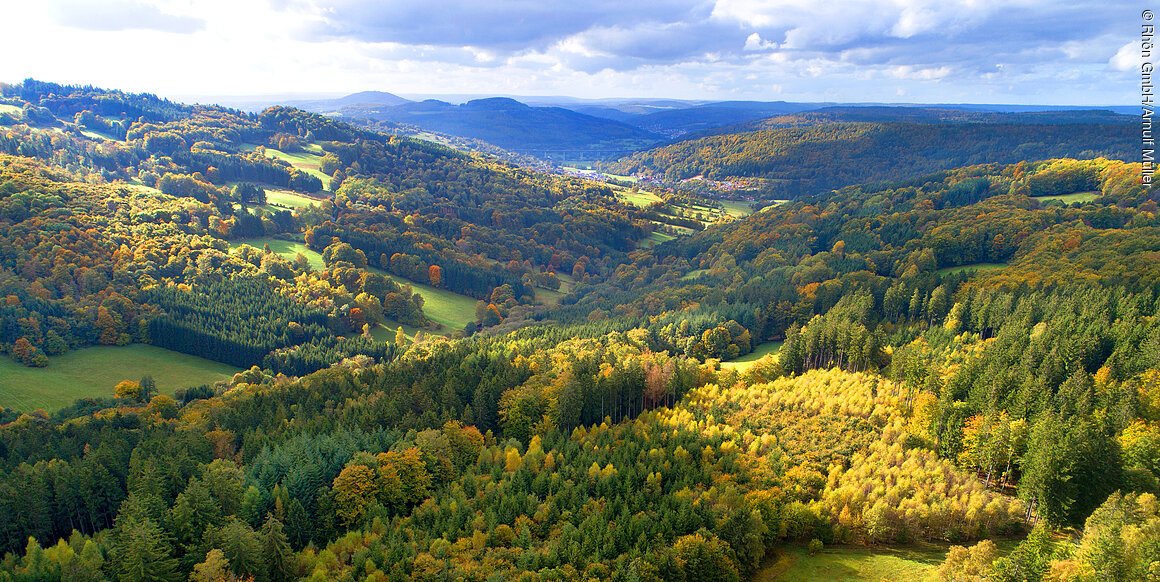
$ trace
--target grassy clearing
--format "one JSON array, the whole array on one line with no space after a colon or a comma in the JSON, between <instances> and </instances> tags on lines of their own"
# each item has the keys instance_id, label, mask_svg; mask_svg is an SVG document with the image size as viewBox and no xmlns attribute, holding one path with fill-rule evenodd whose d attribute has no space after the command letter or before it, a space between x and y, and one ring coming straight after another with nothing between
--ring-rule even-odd
<instances>
[{"instance_id":1,"label":"grassy clearing","mask_svg":"<svg viewBox=\"0 0 1160 582\"><path fill-rule=\"evenodd\" d=\"M815 556L810 556L804 547L791 547L779 552L753 576L754 582L840 582L898 580L913 582L933 582L938 580L937 569L944 561L950 545L924 542L907 546L889 547L837 546L825 548ZM1006 555L1019 543L1018 539L995 539L1000 556Z\"/></svg>"},{"instance_id":2,"label":"grassy clearing","mask_svg":"<svg viewBox=\"0 0 1160 582\"><path fill-rule=\"evenodd\" d=\"M22 108L14 105L8 104L0 103L0 113L12 114L18 117L23 117L23 112Z\"/></svg>"},{"instance_id":3,"label":"grassy clearing","mask_svg":"<svg viewBox=\"0 0 1160 582\"><path fill-rule=\"evenodd\" d=\"M781 205L786 203L791 200L785 199L776 199L774 200L770 200L768 205L762 207L758 212L764 212Z\"/></svg>"},{"instance_id":4,"label":"grassy clearing","mask_svg":"<svg viewBox=\"0 0 1160 582\"><path fill-rule=\"evenodd\" d=\"M132 181L128 182L117 182L118 185L122 185L131 190L159 196L169 196L157 189L146 185L137 181Z\"/></svg>"},{"instance_id":5,"label":"grassy clearing","mask_svg":"<svg viewBox=\"0 0 1160 582\"><path fill-rule=\"evenodd\" d=\"M420 329L413 326L401 324L393 320L388 320L371 329L371 336L378 341L395 342L397 330L399 326L403 326L405 336L408 341L413 341L416 333ZM431 333L435 333L425 331L424 334Z\"/></svg>"},{"instance_id":6,"label":"grassy clearing","mask_svg":"<svg viewBox=\"0 0 1160 582\"><path fill-rule=\"evenodd\" d=\"M560 280L561 284L559 291L566 294L571 292L576 286L577 282L571 275L562 273L557 273L557 278Z\"/></svg>"},{"instance_id":7,"label":"grassy clearing","mask_svg":"<svg viewBox=\"0 0 1160 582\"><path fill-rule=\"evenodd\" d=\"M287 190L266 190L266 199L268 204L286 207L294 209L306 207L313 204L318 204L322 200L299 193Z\"/></svg>"},{"instance_id":8,"label":"grassy clearing","mask_svg":"<svg viewBox=\"0 0 1160 582\"><path fill-rule=\"evenodd\" d=\"M387 276L400 284L410 285L414 291L423 296L424 302L423 310L428 318L444 326L439 333L446 334L463 329L465 325L475 319L475 299L449 291L409 280L371 266L371 271ZM231 248L235 249L244 244L261 249L268 244L272 251L292 262L299 252L306 256L312 268L317 269L325 268L321 254L310 249L302 242L285 240L271 237L262 237L231 242ZM398 324L393 322L390 327L391 339ZM407 335L414 335L412 330Z\"/></svg>"},{"instance_id":9,"label":"grassy clearing","mask_svg":"<svg viewBox=\"0 0 1160 582\"><path fill-rule=\"evenodd\" d=\"M424 300L423 310L429 319L444 326L438 333L446 335L464 328L466 324L475 320L475 311L476 299L413 281L375 269L371 269L389 277L400 284L410 285L414 291L420 294Z\"/></svg>"},{"instance_id":10,"label":"grassy clearing","mask_svg":"<svg viewBox=\"0 0 1160 582\"><path fill-rule=\"evenodd\" d=\"M559 291L546 289L537 287L535 290L537 304L554 307L559 305L561 300L566 295Z\"/></svg>"},{"instance_id":11,"label":"grassy clearing","mask_svg":"<svg viewBox=\"0 0 1160 582\"><path fill-rule=\"evenodd\" d=\"M268 147L267 146L266 151L268 155L284 160L301 169L311 169L316 170L320 169L322 156L309 150L296 152L286 152Z\"/></svg>"},{"instance_id":12,"label":"grassy clearing","mask_svg":"<svg viewBox=\"0 0 1160 582\"><path fill-rule=\"evenodd\" d=\"M654 193L645 191L635 191L628 189L617 189L616 192L617 197L624 201L639 207L644 208L654 203L662 201L662 199Z\"/></svg>"},{"instance_id":13,"label":"grassy clearing","mask_svg":"<svg viewBox=\"0 0 1160 582\"><path fill-rule=\"evenodd\" d=\"M81 133L85 136L95 140L112 141L119 141L114 137L106 134L91 130L82 130Z\"/></svg>"},{"instance_id":14,"label":"grassy clearing","mask_svg":"<svg viewBox=\"0 0 1160 582\"><path fill-rule=\"evenodd\" d=\"M681 280L694 280L707 273L708 273L709 269L697 269L687 273L681 277Z\"/></svg>"},{"instance_id":15,"label":"grassy clearing","mask_svg":"<svg viewBox=\"0 0 1160 582\"><path fill-rule=\"evenodd\" d=\"M731 369L740 372L744 372L754 365L755 362L768 355L778 353L782 346L783 342L779 341L772 341L760 344L751 352L738 358L720 364L722 369Z\"/></svg>"},{"instance_id":16,"label":"grassy clearing","mask_svg":"<svg viewBox=\"0 0 1160 582\"><path fill-rule=\"evenodd\" d=\"M642 242L641 246L646 248L676 239L675 235L654 231Z\"/></svg>"},{"instance_id":17,"label":"grassy clearing","mask_svg":"<svg viewBox=\"0 0 1160 582\"><path fill-rule=\"evenodd\" d=\"M148 374L153 377L161 393L171 394L177 389L229 379L238 369L212 361L147 345L137 344L123 347L98 346L74 351L50 359L48 368L27 368L6 357L0 358L0 406L25 411L42 408L50 412L71 404L79 398L106 396L111 397L114 384L126 379L136 380Z\"/></svg>"},{"instance_id":18,"label":"grassy clearing","mask_svg":"<svg viewBox=\"0 0 1160 582\"><path fill-rule=\"evenodd\" d=\"M774 581L793 582L905 580L915 582L937 580L936 571L939 564L944 560L947 549L946 545L924 544L911 547L894 548L834 547L825 549L811 557L804 548L792 548L780 553L772 564L758 571L753 580L757 582L770 582Z\"/></svg>"},{"instance_id":19,"label":"grassy clearing","mask_svg":"<svg viewBox=\"0 0 1160 582\"><path fill-rule=\"evenodd\" d=\"M1045 201L1057 200L1066 204L1092 202L1102 195L1097 191L1089 191L1087 192L1079 192L1061 195L1054 195L1035 197L1036 200Z\"/></svg>"},{"instance_id":20,"label":"grassy clearing","mask_svg":"<svg viewBox=\"0 0 1160 582\"><path fill-rule=\"evenodd\" d=\"M331 178L320 170L322 159L322 149L314 143L306 151L290 153L267 147L265 152L268 156L286 161L295 167L320 179L325 190L330 190Z\"/></svg>"},{"instance_id":21,"label":"grassy clearing","mask_svg":"<svg viewBox=\"0 0 1160 582\"><path fill-rule=\"evenodd\" d=\"M308 248L303 241L291 241L270 237L255 238L231 242L231 250L246 244L260 250L269 244L271 251L292 262L298 253L303 254L308 260L311 267L315 269L321 269L325 267L321 254Z\"/></svg>"},{"instance_id":22,"label":"grassy clearing","mask_svg":"<svg viewBox=\"0 0 1160 582\"><path fill-rule=\"evenodd\" d=\"M723 199L718 201L722 206L727 214L737 218L741 218L749 215L753 213L750 202L745 201L725 200Z\"/></svg>"},{"instance_id":23,"label":"grassy clearing","mask_svg":"<svg viewBox=\"0 0 1160 582\"><path fill-rule=\"evenodd\" d=\"M639 181L639 178L635 176L622 175L612 174L603 174L608 178L613 180L631 183L635 183Z\"/></svg>"},{"instance_id":24,"label":"grassy clearing","mask_svg":"<svg viewBox=\"0 0 1160 582\"><path fill-rule=\"evenodd\" d=\"M1007 265L1003 263L975 263L966 265L947 267L938 270L938 274L945 275L967 271L971 271L979 273L985 273L998 271L1004 269Z\"/></svg>"}]
</instances>

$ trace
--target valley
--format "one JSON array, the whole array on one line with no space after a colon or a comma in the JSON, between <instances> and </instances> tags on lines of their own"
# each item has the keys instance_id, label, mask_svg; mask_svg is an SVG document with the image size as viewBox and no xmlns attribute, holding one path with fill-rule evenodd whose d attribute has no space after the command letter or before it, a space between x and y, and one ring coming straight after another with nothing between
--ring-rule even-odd
<instances>
[{"instance_id":1,"label":"valley","mask_svg":"<svg viewBox=\"0 0 1160 582\"><path fill-rule=\"evenodd\" d=\"M278 101L252 111L95 87L31 80L1 85L0 190L0 580L881 580L1143 580L1160 560L1160 196L1140 182L1132 124L1110 110L1008 111L995 107L701 100L411 99L383 92ZM583 169L562 166L534 151L610 152Z\"/></svg>"}]
</instances>

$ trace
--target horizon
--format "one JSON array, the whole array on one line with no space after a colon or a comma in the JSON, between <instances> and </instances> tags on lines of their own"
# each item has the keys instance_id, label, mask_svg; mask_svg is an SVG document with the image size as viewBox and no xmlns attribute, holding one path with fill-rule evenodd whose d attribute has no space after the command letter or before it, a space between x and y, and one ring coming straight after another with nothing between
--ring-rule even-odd
<instances>
[{"instance_id":1,"label":"horizon","mask_svg":"<svg viewBox=\"0 0 1160 582\"><path fill-rule=\"evenodd\" d=\"M658 101L668 101L697 104L709 104L727 102L759 102L772 103L781 102L814 105L849 106L930 107L948 106L1007 107L1073 108L1103 110L1110 108L1138 107L1137 103L1069 103L1051 104L1045 103L973 102L967 101L949 102L885 101L834 101L771 99L689 99L665 96L617 96L588 98L561 94L469 93L408 93L377 89L365 89L348 92L250 94L180 94L163 97L184 103L215 104L214 99L243 103L273 101L285 102L340 99L362 93L375 93L388 94L412 101L439 100L458 105L475 99L506 98L517 100L532 100L523 103L535 106L539 103L557 103L563 99L583 103L616 103ZM118 89L115 87L101 87L107 89Z\"/></svg>"}]
</instances>

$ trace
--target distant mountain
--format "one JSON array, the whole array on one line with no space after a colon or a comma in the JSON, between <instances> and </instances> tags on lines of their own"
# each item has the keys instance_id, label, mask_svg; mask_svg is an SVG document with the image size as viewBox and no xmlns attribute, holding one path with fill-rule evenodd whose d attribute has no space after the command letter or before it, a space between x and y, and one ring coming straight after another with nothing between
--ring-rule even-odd
<instances>
[{"instance_id":1,"label":"distant mountain","mask_svg":"<svg viewBox=\"0 0 1160 582\"><path fill-rule=\"evenodd\" d=\"M615 107L592 105L583 105L564 108L583 114L625 123L629 123L633 120L641 117L641 114L620 109Z\"/></svg>"},{"instance_id":2,"label":"distant mountain","mask_svg":"<svg viewBox=\"0 0 1160 582\"><path fill-rule=\"evenodd\" d=\"M380 129L408 128L485 142L513 152L548 159L611 159L660 144L718 135L811 124L841 122L946 124L950 123L987 123L1049 125L1070 124L1114 124L1130 122L1122 107L1083 107L983 104L910 105L813 103L777 101L704 101L669 99L579 99L564 97L488 97L472 99L467 95L412 101L387 92L366 91L334 99L292 101L284 104L315 112L340 115L354 121L362 120Z\"/></svg>"},{"instance_id":3,"label":"distant mountain","mask_svg":"<svg viewBox=\"0 0 1160 582\"><path fill-rule=\"evenodd\" d=\"M826 107L802 112L792 116L770 118L748 125L748 130L788 125L841 121L856 122L964 123L1044 124L1048 125L1071 124L1109 124L1131 123L1134 118L1105 109L1070 109L1032 110L1013 112L1004 112L961 106L942 106L930 107L908 106L882 106L878 105L858 106L843 105Z\"/></svg>"},{"instance_id":4,"label":"distant mountain","mask_svg":"<svg viewBox=\"0 0 1160 582\"><path fill-rule=\"evenodd\" d=\"M414 126L424 130L481 140L514 152L550 158L602 158L615 157L653 145L663 140L663 136L611 119L592 116L559 107L533 107L510 98L497 97L474 100L458 105L436 100L409 102L393 106L354 104L338 107L337 111L344 116Z\"/></svg>"},{"instance_id":5,"label":"distant mountain","mask_svg":"<svg viewBox=\"0 0 1160 582\"><path fill-rule=\"evenodd\" d=\"M701 102L673 100L597 100L582 102L558 101L558 105L584 114L616 120L674 139L751 130L767 119L810 112L831 121L909 121L921 123L974 122L1052 124L1125 122L1129 118L1115 115L1135 112L1131 107L1109 106L1098 107L980 104L945 104L935 105L859 103L855 104L746 101Z\"/></svg>"},{"instance_id":6,"label":"distant mountain","mask_svg":"<svg viewBox=\"0 0 1160 582\"><path fill-rule=\"evenodd\" d=\"M730 101L713 103L685 108L656 111L626 121L643 129L671 137L678 137L686 134L723 126L728 126L759 119L817 109L831 104L822 104L775 102Z\"/></svg>"},{"instance_id":7,"label":"distant mountain","mask_svg":"<svg viewBox=\"0 0 1160 582\"><path fill-rule=\"evenodd\" d=\"M1006 113L1060 112L1075 111L1089 111L1094 110L1109 111L1124 115L1132 115L1139 114L1140 110L1139 106L1117 106L1113 105L1105 106L1039 105L1015 105L993 104L945 104L934 106L948 108Z\"/></svg>"},{"instance_id":8,"label":"distant mountain","mask_svg":"<svg viewBox=\"0 0 1160 582\"><path fill-rule=\"evenodd\" d=\"M375 91L365 91L356 93L331 101L334 105L339 107L363 105L396 106L413 102L409 100L387 92Z\"/></svg>"},{"instance_id":9,"label":"distant mountain","mask_svg":"<svg viewBox=\"0 0 1160 582\"><path fill-rule=\"evenodd\" d=\"M414 102L391 93L378 91L364 91L332 99L306 100L298 100L286 101L280 104L299 108L308 111L319 113L328 113L337 112L350 107L392 107Z\"/></svg>"},{"instance_id":10,"label":"distant mountain","mask_svg":"<svg viewBox=\"0 0 1160 582\"><path fill-rule=\"evenodd\" d=\"M728 125L710 125L705 129L677 136L671 143L702 139L707 137L813 125L847 122L854 123L975 124L1029 125L1120 125L1133 123L1134 117L1115 112L1120 108L1087 109L1071 108L1033 109L1017 112L1003 112L972 106L948 105L944 106L890 105L833 105L787 114L758 118ZM786 103L790 106L806 104Z\"/></svg>"}]
</instances>

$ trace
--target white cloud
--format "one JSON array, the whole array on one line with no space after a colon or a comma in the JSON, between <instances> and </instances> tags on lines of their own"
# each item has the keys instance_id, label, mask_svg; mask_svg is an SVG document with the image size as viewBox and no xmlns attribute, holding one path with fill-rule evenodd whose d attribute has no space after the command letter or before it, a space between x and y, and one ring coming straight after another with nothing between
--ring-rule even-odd
<instances>
[{"instance_id":1,"label":"white cloud","mask_svg":"<svg viewBox=\"0 0 1160 582\"><path fill-rule=\"evenodd\" d=\"M1111 68L1117 71L1139 71L1143 60L1140 42L1139 40L1132 40L1125 44L1109 59L1108 63Z\"/></svg>"},{"instance_id":2,"label":"white cloud","mask_svg":"<svg viewBox=\"0 0 1160 582\"><path fill-rule=\"evenodd\" d=\"M778 43L773 41L764 40L759 33L755 32L747 36L744 46L744 50L749 51L763 51L777 49L778 47Z\"/></svg>"},{"instance_id":3,"label":"white cloud","mask_svg":"<svg viewBox=\"0 0 1160 582\"><path fill-rule=\"evenodd\" d=\"M84 0L52 0L44 4L52 16L61 24L68 27L86 30L105 31L148 30L186 34L195 32L205 27L205 20L194 15L183 14L180 6L175 6L166 2L149 2L142 0L112 0L98 3Z\"/></svg>"},{"instance_id":4,"label":"white cloud","mask_svg":"<svg viewBox=\"0 0 1160 582\"><path fill-rule=\"evenodd\" d=\"M945 66L934 68L922 68L905 65L899 66L891 67L886 71L889 76L900 79L924 80L929 81L943 79L952 73L951 67Z\"/></svg>"},{"instance_id":5,"label":"white cloud","mask_svg":"<svg viewBox=\"0 0 1160 582\"><path fill-rule=\"evenodd\" d=\"M370 88L405 93L570 94L583 97L626 96L862 101L897 99L899 89L912 100L978 102L1111 103L1132 101L1133 71L1139 68L1137 10L1125 0L1017 1L950 0L662 0L658 2L517 0L513 2L383 0L47 0L12 3L5 13L13 23L0 38L0 52L20 57L0 60L0 81L14 81L29 76L61 82L86 83L165 94L229 95L288 92L351 92ZM81 22L76 15L99 10L113 13L137 10L119 19L98 15Z\"/></svg>"}]
</instances>

